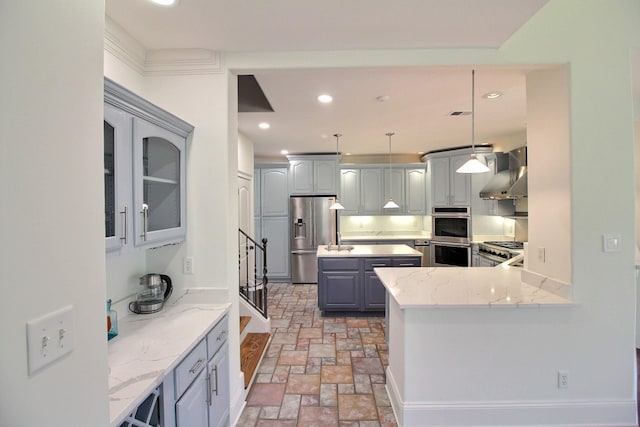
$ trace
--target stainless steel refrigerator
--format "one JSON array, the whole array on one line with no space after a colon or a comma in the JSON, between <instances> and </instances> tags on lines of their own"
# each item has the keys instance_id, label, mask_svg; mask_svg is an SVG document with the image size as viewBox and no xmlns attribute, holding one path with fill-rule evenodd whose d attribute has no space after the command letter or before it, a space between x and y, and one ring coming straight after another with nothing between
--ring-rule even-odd
<instances>
[{"instance_id":1,"label":"stainless steel refrigerator","mask_svg":"<svg viewBox=\"0 0 640 427\"><path fill-rule=\"evenodd\" d=\"M337 211L328 208L335 202L335 196L290 196L290 218L291 222L290 237L292 280L293 284L311 283L317 283L317 250L318 246L337 243Z\"/></svg>"}]
</instances>

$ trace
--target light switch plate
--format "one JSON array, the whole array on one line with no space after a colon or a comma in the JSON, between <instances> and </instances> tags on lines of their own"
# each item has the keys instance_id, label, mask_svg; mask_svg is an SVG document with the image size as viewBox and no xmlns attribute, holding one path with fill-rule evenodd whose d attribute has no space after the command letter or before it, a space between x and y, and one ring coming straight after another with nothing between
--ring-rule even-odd
<instances>
[{"instance_id":1,"label":"light switch plate","mask_svg":"<svg viewBox=\"0 0 640 427\"><path fill-rule=\"evenodd\" d=\"M603 252L619 252L621 249L621 234L603 234Z\"/></svg>"},{"instance_id":2,"label":"light switch plate","mask_svg":"<svg viewBox=\"0 0 640 427\"><path fill-rule=\"evenodd\" d=\"M68 306L61 309L34 320L27 322L27 333L28 367L29 375L33 375L37 371L73 350L74 342L73 307Z\"/></svg>"}]
</instances>

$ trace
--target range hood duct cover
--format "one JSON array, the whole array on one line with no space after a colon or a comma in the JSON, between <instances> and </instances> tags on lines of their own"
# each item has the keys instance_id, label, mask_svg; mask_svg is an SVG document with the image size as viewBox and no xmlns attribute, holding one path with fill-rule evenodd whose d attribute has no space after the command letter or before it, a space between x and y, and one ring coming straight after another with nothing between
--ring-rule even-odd
<instances>
[{"instance_id":1,"label":"range hood duct cover","mask_svg":"<svg viewBox=\"0 0 640 427\"><path fill-rule=\"evenodd\" d=\"M480 198L491 200L517 199L529 196L527 190L528 185L526 159L526 146L509 152L509 169L500 171L493 176L487 184L480 192Z\"/></svg>"}]
</instances>

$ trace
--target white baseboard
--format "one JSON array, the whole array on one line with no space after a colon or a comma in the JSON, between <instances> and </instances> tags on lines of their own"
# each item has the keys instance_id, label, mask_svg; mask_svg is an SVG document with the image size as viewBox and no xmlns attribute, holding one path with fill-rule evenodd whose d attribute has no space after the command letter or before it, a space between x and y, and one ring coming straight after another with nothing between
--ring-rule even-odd
<instances>
[{"instance_id":1,"label":"white baseboard","mask_svg":"<svg viewBox=\"0 0 640 427\"><path fill-rule=\"evenodd\" d=\"M244 385L244 375L241 371L236 379L236 383L237 387L235 387L236 392L234 396L231 396L230 401L230 415L229 420L231 421L230 426L235 426L238 422L244 408L246 404L246 399Z\"/></svg>"},{"instance_id":2,"label":"white baseboard","mask_svg":"<svg viewBox=\"0 0 640 427\"><path fill-rule=\"evenodd\" d=\"M403 402L391 371L387 369L387 383L386 387L399 427L437 427L490 426L565 427L624 427L637 426L636 414L637 408L635 400L589 400L585 399L542 401L441 401Z\"/></svg>"}]
</instances>

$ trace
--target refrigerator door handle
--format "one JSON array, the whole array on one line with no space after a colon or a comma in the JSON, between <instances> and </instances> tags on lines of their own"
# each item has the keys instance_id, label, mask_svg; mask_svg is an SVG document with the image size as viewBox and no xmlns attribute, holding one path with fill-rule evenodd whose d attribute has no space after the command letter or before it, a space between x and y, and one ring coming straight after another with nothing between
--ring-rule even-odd
<instances>
[{"instance_id":1,"label":"refrigerator door handle","mask_svg":"<svg viewBox=\"0 0 640 427\"><path fill-rule=\"evenodd\" d=\"M311 237L311 243L313 248L317 248L316 239L316 227L317 227L315 215L315 200L313 205L312 203L312 208L310 209L310 213L312 221L313 226L310 231Z\"/></svg>"}]
</instances>

